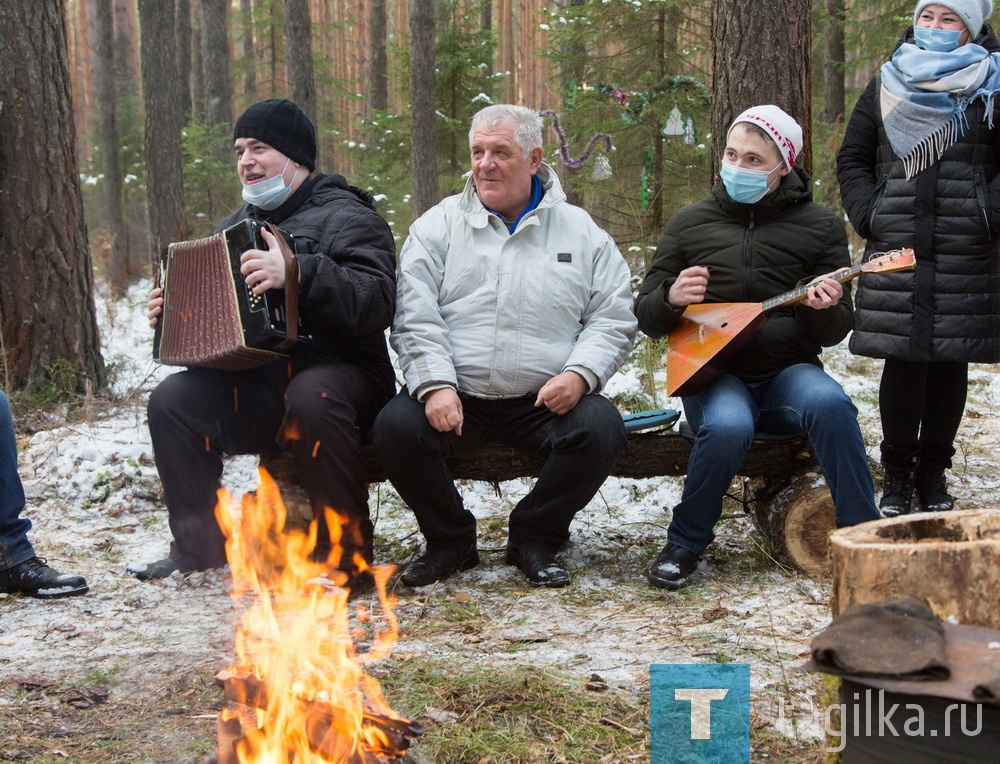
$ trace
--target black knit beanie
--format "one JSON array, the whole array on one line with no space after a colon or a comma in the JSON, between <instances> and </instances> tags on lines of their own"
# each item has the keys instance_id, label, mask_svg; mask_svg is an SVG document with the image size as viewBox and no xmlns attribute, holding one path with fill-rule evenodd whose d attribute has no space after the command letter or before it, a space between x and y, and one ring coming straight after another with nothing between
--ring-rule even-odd
<instances>
[{"instance_id":1,"label":"black knit beanie","mask_svg":"<svg viewBox=\"0 0 1000 764\"><path fill-rule=\"evenodd\" d=\"M316 138L314 126L304 112L289 99L270 99L252 105L240 116L235 125L233 138L251 138L265 143L284 154L292 160L305 166L311 171L315 170L316 150Z\"/></svg>"}]
</instances>

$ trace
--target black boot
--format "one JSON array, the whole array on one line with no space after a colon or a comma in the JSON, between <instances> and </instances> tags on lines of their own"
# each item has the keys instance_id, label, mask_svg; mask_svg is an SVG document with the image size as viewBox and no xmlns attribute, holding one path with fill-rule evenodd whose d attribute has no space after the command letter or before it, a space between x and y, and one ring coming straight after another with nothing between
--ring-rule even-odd
<instances>
[{"instance_id":1,"label":"black boot","mask_svg":"<svg viewBox=\"0 0 1000 764\"><path fill-rule=\"evenodd\" d=\"M911 513L915 478L916 454L915 449L901 449L887 445L883 442L881 446L882 462L885 473L882 496L879 505L879 510L883 517L894 517Z\"/></svg>"},{"instance_id":2,"label":"black boot","mask_svg":"<svg viewBox=\"0 0 1000 764\"><path fill-rule=\"evenodd\" d=\"M947 511L954 509L954 498L946 491L945 469L951 467L951 458L954 454L954 447L921 443L921 452L915 475L915 486L917 494L917 509L924 512Z\"/></svg>"}]
</instances>

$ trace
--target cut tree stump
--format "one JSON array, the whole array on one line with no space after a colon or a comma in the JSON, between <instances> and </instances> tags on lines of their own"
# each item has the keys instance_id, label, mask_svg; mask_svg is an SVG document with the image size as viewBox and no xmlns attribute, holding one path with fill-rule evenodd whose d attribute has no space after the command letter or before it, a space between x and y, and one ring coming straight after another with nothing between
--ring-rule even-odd
<instances>
[{"instance_id":1,"label":"cut tree stump","mask_svg":"<svg viewBox=\"0 0 1000 764\"><path fill-rule=\"evenodd\" d=\"M852 605L874 602L906 596L926 602L940 619L956 618L959 623L1000 629L1000 609L997 605L997 593L1000 589L1000 509L923 513L882 520L838 530L831 537L833 572L832 604L835 615Z\"/></svg>"},{"instance_id":2,"label":"cut tree stump","mask_svg":"<svg viewBox=\"0 0 1000 764\"><path fill-rule=\"evenodd\" d=\"M765 538L769 549L778 561L790 565L811 576L828 575L828 536L835 526L829 492L817 471L816 459L805 437L777 438L769 436L756 439L737 473L743 480L742 496L736 495ZM627 446L610 474L617 477L636 479L685 475L693 438L678 431L629 433ZM484 480L494 485L512 479L537 477L544 462L542 458L504 446L487 446L447 460L456 480ZM290 517L312 518L309 504L300 486L291 456L280 452L261 456L261 465L278 483ZM369 445L364 452L368 483L385 482L385 474L374 450Z\"/></svg>"},{"instance_id":3,"label":"cut tree stump","mask_svg":"<svg viewBox=\"0 0 1000 764\"><path fill-rule=\"evenodd\" d=\"M768 550L776 560L790 563L808 576L819 579L828 579L831 573L830 550L830 536L836 527L836 511L830 491L821 474L810 471L795 477L790 484L775 496L747 502L747 506L757 528L768 543Z\"/></svg>"}]
</instances>

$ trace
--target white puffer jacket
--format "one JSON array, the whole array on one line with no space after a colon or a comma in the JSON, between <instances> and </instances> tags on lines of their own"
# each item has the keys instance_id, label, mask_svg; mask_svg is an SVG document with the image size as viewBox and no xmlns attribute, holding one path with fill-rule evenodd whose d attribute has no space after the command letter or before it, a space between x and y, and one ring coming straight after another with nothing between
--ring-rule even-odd
<instances>
[{"instance_id":1,"label":"white puffer jacket","mask_svg":"<svg viewBox=\"0 0 1000 764\"><path fill-rule=\"evenodd\" d=\"M507 398L536 393L548 379L570 368L584 371L594 393L621 367L633 345L636 331L628 267L612 238L582 209L568 203L553 169L542 163L537 174L546 192L536 209L523 216L512 235L503 222L480 203L471 177L462 193L446 198L413 223L400 254L396 311L390 340L411 395L418 398L429 388L451 385L463 393L483 398Z\"/></svg>"}]
</instances>

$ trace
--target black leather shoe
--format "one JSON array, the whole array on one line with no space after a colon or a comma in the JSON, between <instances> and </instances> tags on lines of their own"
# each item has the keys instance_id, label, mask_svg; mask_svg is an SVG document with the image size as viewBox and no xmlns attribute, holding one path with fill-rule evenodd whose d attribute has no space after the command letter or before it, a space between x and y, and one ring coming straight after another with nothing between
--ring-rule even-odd
<instances>
[{"instance_id":1,"label":"black leather shoe","mask_svg":"<svg viewBox=\"0 0 1000 764\"><path fill-rule=\"evenodd\" d=\"M567 570L558 562L554 553L526 550L508 546L506 556L507 563L518 567L523 571L528 582L533 585L551 588L559 588L568 585L571 579Z\"/></svg>"},{"instance_id":2,"label":"black leather shoe","mask_svg":"<svg viewBox=\"0 0 1000 764\"><path fill-rule=\"evenodd\" d=\"M329 592L337 590L347 590L349 600L372 592L376 589L374 575L369 571L349 572L337 569L331 569L306 582L306 586L318 586Z\"/></svg>"},{"instance_id":3,"label":"black leather shoe","mask_svg":"<svg viewBox=\"0 0 1000 764\"><path fill-rule=\"evenodd\" d=\"M70 574L62 574L49 567L46 560L37 557L33 557L6 570L0 570L0 593L18 593L41 599L56 598L83 595L90 589L82 576Z\"/></svg>"},{"instance_id":4,"label":"black leather shoe","mask_svg":"<svg viewBox=\"0 0 1000 764\"><path fill-rule=\"evenodd\" d=\"M696 568L701 555L669 541L664 548L650 565L647 575L649 582L655 586L675 590L680 588L686 584L690 576Z\"/></svg>"},{"instance_id":5,"label":"black leather shoe","mask_svg":"<svg viewBox=\"0 0 1000 764\"><path fill-rule=\"evenodd\" d=\"M185 574L192 571L182 569L178 563L168 557L163 559L146 565L138 564L129 566L125 572L129 575L143 581L167 578L175 572L180 571Z\"/></svg>"},{"instance_id":6,"label":"black leather shoe","mask_svg":"<svg viewBox=\"0 0 1000 764\"><path fill-rule=\"evenodd\" d=\"M479 564L478 549L474 546L457 549L448 549L426 550L424 554L408 565L399 580L404 584L411 587L421 587L447 578L454 573L470 569Z\"/></svg>"}]
</instances>

